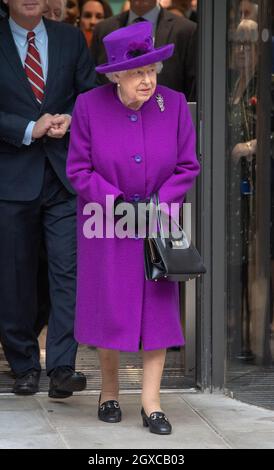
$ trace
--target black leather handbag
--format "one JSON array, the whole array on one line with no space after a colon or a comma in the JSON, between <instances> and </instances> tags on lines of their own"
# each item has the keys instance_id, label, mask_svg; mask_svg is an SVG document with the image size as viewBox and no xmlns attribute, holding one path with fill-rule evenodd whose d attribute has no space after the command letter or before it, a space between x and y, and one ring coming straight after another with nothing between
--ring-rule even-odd
<instances>
[{"instance_id":1,"label":"black leather handbag","mask_svg":"<svg viewBox=\"0 0 274 470\"><path fill-rule=\"evenodd\" d=\"M189 242L185 233L181 227L177 225L176 239L170 229L167 237L163 229L162 216L160 208L158 194L154 195L155 200L156 220L157 227L155 236L150 236L145 239L144 244L145 272L146 280L152 280L156 281L162 278L172 281L187 281L200 276L207 271L202 261L199 253L193 244Z\"/></svg>"}]
</instances>

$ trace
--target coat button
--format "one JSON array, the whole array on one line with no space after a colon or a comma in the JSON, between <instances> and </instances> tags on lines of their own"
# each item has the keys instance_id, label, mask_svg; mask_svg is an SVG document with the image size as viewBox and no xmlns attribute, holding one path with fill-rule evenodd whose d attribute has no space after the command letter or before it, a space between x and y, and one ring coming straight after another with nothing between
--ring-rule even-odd
<instances>
[{"instance_id":1,"label":"coat button","mask_svg":"<svg viewBox=\"0 0 274 470\"><path fill-rule=\"evenodd\" d=\"M140 201L140 195L138 194L134 194L131 199L136 202Z\"/></svg>"},{"instance_id":2,"label":"coat button","mask_svg":"<svg viewBox=\"0 0 274 470\"><path fill-rule=\"evenodd\" d=\"M135 155L134 160L135 158L136 163L141 163L142 159L143 158L139 155Z\"/></svg>"},{"instance_id":3,"label":"coat button","mask_svg":"<svg viewBox=\"0 0 274 470\"><path fill-rule=\"evenodd\" d=\"M136 114L132 114L131 116L130 114L130 119L132 122L136 122L138 120L138 116Z\"/></svg>"}]
</instances>

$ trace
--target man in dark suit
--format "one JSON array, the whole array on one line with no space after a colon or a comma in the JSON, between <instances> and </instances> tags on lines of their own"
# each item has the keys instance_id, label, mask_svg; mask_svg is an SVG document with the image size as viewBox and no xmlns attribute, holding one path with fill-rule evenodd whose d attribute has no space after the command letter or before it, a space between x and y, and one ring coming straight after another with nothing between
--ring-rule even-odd
<instances>
[{"instance_id":1,"label":"man in dark suit","mask_svg":"<svg viewBox=\"0 0 274 470\"><path fill-rule=\"evenodd\" d=\"M7 9L6 7L2 1L3 0L0 0L0 19L6 17L7 13Z\"/></svg>"},{"instance_id":2,"label":"man in dark suit","mask_svg":"<svg viewBox=\"0 0 274 470\"><path fill-rule=\"evenodd\" d=\"M75 371L75 361L77 346L73 334L75 298L76 259L75 194L67 179L65 170L71 115L77 95L94 86L94 65L82 34L77 28L41 18L45 5L45 0L3 0L9 7L9 16L0 21L0 214L0 337L6 357L16 377L13 392L19 394L31 394L38 391L40 371L39 347L34 329L37 311L36 299L38 260L40 244L43 238L47 251L51 309L48 329L46 365L50 381L49 397L65 398L86 387L85 375Z\"/></svg>"},{"instance_id":3,"label":"man in dark suit","mask_svg":"<svg viewBox=\"0 0 274 470\"><path fill-rule=\"evenodd\" d=\"M107 19L97 24L95 28L91 49L93 56L97 65L107 62L104 46L102 41L103 37L115 30L137 21L143 20L148 20L153 23L155 40L155 47L159 47L169 43L175 43L175 48L173 56L165 62L163 69L158 78L158 83L169 87L178 91L184 92L188 101L195 101L196 95L196 24L186 18L177 16L159 6L157 0L130 0L131 10ZM100 84L107 83L106 76L98 74L97 81Z\"/></svg>"}]
</instances>

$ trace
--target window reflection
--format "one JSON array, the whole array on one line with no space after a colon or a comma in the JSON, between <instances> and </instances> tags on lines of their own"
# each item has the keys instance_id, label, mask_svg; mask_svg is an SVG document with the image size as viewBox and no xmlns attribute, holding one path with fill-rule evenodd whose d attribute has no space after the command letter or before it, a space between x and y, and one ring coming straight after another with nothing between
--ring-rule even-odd
<instances>
[{"instance_id":1,"label":"window reflection","mask_svg":"<svg viewBox=\"0 0 274 470\"><path fill-rule=\"evenodd\" d=\"M226 183L227 195L227 364L227 385L242 374L251 374L273 364L273 340L274 322L273 318L274 276L274 150L272 135L274 129L273 78L270 67L272 49L271 44L271 1L258 2L247 0L228 1L228 46L227 107L227 175ZM274 73L274 53L272 63L272 74ZM274 373L273 365L270 371ZM270 217L272 221L270 228Z\"/></svg>"},{"instance_id":2,"label":"window reflection","mask_svg":"<svg viewBox=\"0 0 274 470\"><path fill-rule=\"evenodd\" d=\"M228 165L229 185L228 189L229 201L229 235L228 239L230 272L229 279L230 287L229 291L230 305L230 354L240 358L253 358L250 342L250 284L251 268L254 256L253 241L254 237L255 197L255 182L256 142L257 72L258 23L253 20L241 19L231 38L231 68L229 72L228 121L228 138L229 146ZM235 327L240 320L241 329Z\"/></svg>"},{"instance_id":3,"label":"window reflection","mask_svg":"<svg viewBox=\"0 0 274 470\"><path fill-rule=\"evenodd\" d=\"M272 27L271 50L271 75L272 73L271 82L271 234L270 238L271 258L271 310L270 314L271 328L272 350L272 356L274 359L274 2L272 2Z\"/></svg>"}]
</instances>

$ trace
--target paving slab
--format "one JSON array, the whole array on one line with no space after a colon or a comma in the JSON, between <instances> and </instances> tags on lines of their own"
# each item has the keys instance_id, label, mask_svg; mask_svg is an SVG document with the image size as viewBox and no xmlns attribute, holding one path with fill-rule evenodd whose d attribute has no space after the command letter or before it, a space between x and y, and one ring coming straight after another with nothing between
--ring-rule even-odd
<instances>
[{"instance_id":1,"label":"paving slab","mask_svg":"<svg viewBox=\"0 0 274 470\"><path fill-rule=\"evenodd\" d=\"M121 394L120 401L123 413L122 423L109 424L99 421L97 417L98 395L80 393L64 401L50 400L45 393L29 397L20 397L10 394L0 396L0 449L62 449L187 449L274 449L274 415L273 411L242 403L220 393L199 393L173 392L162 394L162 407L168 416L173 426L173 433L169 436L160 436L149 433L148 429L142 426L140 411L140 393Z\"/></svg>"}]
</instances>

